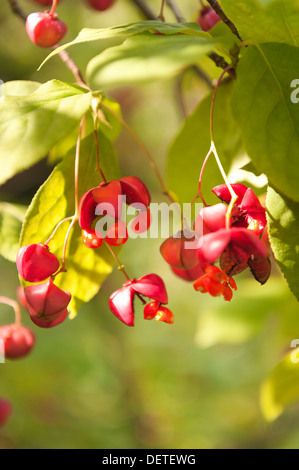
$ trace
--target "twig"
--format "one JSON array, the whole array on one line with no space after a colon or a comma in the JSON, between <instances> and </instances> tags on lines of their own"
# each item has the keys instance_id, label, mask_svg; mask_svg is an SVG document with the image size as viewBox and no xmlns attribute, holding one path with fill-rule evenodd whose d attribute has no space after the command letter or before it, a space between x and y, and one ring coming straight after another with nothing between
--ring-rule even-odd
<instances>
[{"instance_id":1,"label":"twig","mask_svg":"<svg viewBox=\"0 0 299 470\"><path fill-rule=\"evenodd\" d=\"M15 315L15 323L17 326L21 326L21 312L20 307L18 303L12 299L5 296L0 296L0 303L5 304L10 306L14 309Z\"/></svg>"},{"instance_id":2,"label":"twig","mask_svg":"<svg viewBox=\"0 0 299 470\"><path fill-rule=\"evenodd\" d=\"M208 57L214 62L216 66L222 68L222 69L226 69L229 65L222 56L218 55L218 54L213 52L213 53L208 54ZM186 22L186 20L180 11L174 0L167 0L167 3L173 12L177 20L177 21L181 23ZM231 78L236 78L235 70L232 68L230 68L229 71ZM210 80L210 84L211 88L214 88L213 84ZM200 68L198 72L198 69L197 72L198 74L200 70L200 75L202 75L202 72Z\"/></svg>"},{"instance_id":3,"label":"twig","mask_svg":"<svg viewBox=\"0 0 299 470\"><path fill-rule=\"evenodd\" d=\"M240 35L235 25L227 16L219 4L217 0L207 0L210 5L221 19L230 29L234 35L236 35L238 39L242 42L243 42L243 40Z\"/></svg>"},{"instance_id":4,"label":"twig","mask_svg":"<svg viewBox=\"0 0 299 470\"><path fill-rule=\"evenodd\" d=\"M147 5L143 0L131 0L139 9L144 15L144 16L150 20L157 20L157 16L155 14Z\"/></svg>"},{"instance_id":5,"label":"twig","mask_svg":"<svg viewBox=\"0 0 299 470\"><path fill-rule=\"evenodd\" d=\"M13 13L18 16L25 22L26 22L27 16L23 11L16 0L8 0L8 2Z\"/></svg>"},{"instance_id":6,"label":"twig","mask_svg":"<svg viewBox=\"0 0 299 470\"><path fill-rule=\"evenodd\" d=\"M160 12L158 16L158 20L159 19L163 22L165 22L164 11L165 4L165 0L162 0L161 3Z\"/></svg>"},{"instance_id":7,"label":"twig","mask_svg":"<svg viewBox=\"0 0 299 470\"><path fill-rule=\"evenodd\" d=\"M78 85L91 91L91 90L86 83L83 77L81 72L78 67L69 54L66 50L62 50L58 52L58 54L60 58L65 64L74 76ZM57 47L52 48L56 50Z\"/></svg>"},{"instance_id":8,"label":"twig","mask_svg":"<svg viewBox=\"0 0 299 470\"><path fill-rule=\"evenodd\" d=\"M209 58L214 61L215 65L218 67L222 68L223 70L227 69L227 68L229 65L224 58L216 53L215 54L214 52L209 54ZM229 67L228 74L229 74L231 78L235 79L236 77L236 73L234 68L232 66L230 69Z\"/></svg>"},{"instance_id":9,"label":"twig","mask_svg":"<svg viewBox=\"0 0 299 470\"><path fill-rule=\"evenodd\" d=\"M147 19L152 20L157 20L159 19L153 12L143 1L144 0L131 0L137 6ZM207 83L210 88L214 88L212 80L209 77L200 67L196 66L192 67L200 77ZM178 22L184 22L185 20L183 16L174 2L172 1L167 0L167 3L173 12Z\"/></svg>"},{"instance_id":10,"label":"twig","mask_svg":"<svg viewBox=\"0 0 299 470\"><path fill-rule=\"evenodd\" d=\"M179 23L181 23L185 22L185 19L175 1L173 0L167 0L167 4L174 14L174 15Z\"/></svg>"},{"instance_id":11,"label":"twig","mask_svg":"<svg viewBox=\"0 0 299 470\"><path fill-rule=\"evenodd\" d=\"M178 77L175 84L175 92L176 102L178 103L180 110L181 113L184 119L186 119L188 115L188 114L185 103L183 97L182 87L183 83L183 74L182 74L178 76Z\"/></svg>"}]
</instances>

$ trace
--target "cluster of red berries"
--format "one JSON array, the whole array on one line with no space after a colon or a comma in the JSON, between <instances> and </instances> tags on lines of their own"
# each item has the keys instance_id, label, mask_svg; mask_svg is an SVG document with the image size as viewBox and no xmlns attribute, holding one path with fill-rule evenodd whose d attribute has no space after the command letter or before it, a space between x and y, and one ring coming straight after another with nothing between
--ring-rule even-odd
<instances>
[{"instance_id":1,"label":"cluster of red berries","mask_svg":"<svg viewBox=\"0 0 299 470\"><path fill-rule=\"evenodd\" d=\"M63 21L59 19L53 8L52 11L36 12L29 14L26 21L26 28L28 36L33 43L44 48L48 48L56 45L65 35L67 31L67 26ZM88 4L95 10L104 11L111 7L115 0L87 0ZM53 0L34 0L35 2L45 6L53 5Z\"/></svg>"},{"instance_id":2,"label":"cluster of red berries","mask_svg":"<svg viewBox=\"0 0 299 470\"><path fill-rule=\"evenodd\" d=\"M160 250L163 257L170 266L175 274L188 281L194 281L195 290L215 296L223 295L225 300L230 301L237 287L233 277L249 267L256 280L263 284L268 280L271 269L271 265L266 244L262 238L266 224L266 213L258 198L251 189L242 184L232 184L231 186L237 198L230 216L229 227L227 223L227 217L228 205L231 200L231 193L225 184L214 188L213 193L221 199L222 203L204 207L200 210L194 225L194 232L185 234L181 232L163 242ZM213 264L219 262L219 268Z\"/></svg>"},{"instance_id":3,"label":"cluster of red berries","mask_svg":"<svg viewBox=\"0 0 299 470\"><path fill-rule=\"evenodd\" d=\"M37 325L44 328L50 328L56 326L64 321L67 316L67 307L71 299L71 294L57 287L54 283L53 276L59 269L60 264L56 256L50 252L49 247L44 244L31 244L23 247L19 250L16 261L18 272L22 279L35 284L24 287L24 301L21 303L26 306L32 321Z\"/></svg>"},{"instance_id":4,"label":"cluster of red berries","mask_svg":"<svg viewBox=\"0 0 299 470\"><path fill-rule=\"evenodd\" d=\"M151 218L149 207L151 200L150 194L144 183L138 178L134 176L130 176L102 183L98 186L87 191L81 198L79 205L79 223L82 230L82 238L85 245L89 248L99 248L104 241L112 246L118 246L124 244L128 239L128 230L125 222L120 220L124 203L133 207L139 211L132 221L131 228L134 232L140 234L149 229ZM153 300L144 307L144 318L148 320L154 318L159 321L163 321L167 323L173 323L173 314L165 305L168 301L167 292L163 281L157 274L150 274L138 279L129 280L118 290L111 295L109 301L109 307L113 314L128 326L134 326L134 299L136 295L146 305L145 297ZM98 228L99 222L103 222L103 217L110 217L112 224L104 234Z\"/></svg>"},{"instance_id":5,"label":"cluster of red berries","mask_svg":"<svg viewBox=\"0 0 299 470\"><path fill-rule=\"evenodd\" d=\"M60 324L66 319L68 313L67 307L71 299L71 294L57 287L54 283L54 275L59 269L59 262L57 258L49 249L47 245L43 244L32 244L21 248L18 252L16 262L18 271L23 280L34 284L24 287L20 286L18 290L18 298L19 302L28 312L33 323L42 328L51 328ZM35 335L30 329L22 325L19 320L13 324L5 325L0 327L0 339L1 351L7 359L15 359L23 357L30 353L35 343Z\"/></svg>"},{"instance_id":6,"label":"cluster of red berries","mask_svg":"<svg viewBox=\"0 0 299 470\"><path fill-rule=\"evenodd\" d=\"M86 192L80 199L78 221L81 229L83 243L90 249L100 248L104 241L111 246L118 246L124 244L128 239L128 230L125 222L121 220L123 205L129 205L138 210L138 214L134 217L131 227L136 233L141 233L149 229L151 218L149 207L151 199L148 189L140 179L134 176L129 176L102 183ZM40 243L25 246L19 249L16 262L19 274L22 279L32 284L20 289L19 294L20 303L28 310L31 320L38 326L45 328L51 328L63 322L68 314L67 307L71 299L72 294L59 288L54 284L56 274L63 271L55 254L51 253L49 247L45 244ZM163 281L157 274L150 274L138 279L128 279L122 288L111 295L109 302L110 311L128 326L134 326L134 299L136 295L146 305L145 297L153 301L144 307L144 318L173 323L173 313L165 306L168 302L167 292ZM105 234L98 230L98 224L107 217L111 218L112 224L107 230Z\"/></svg>"}]
</instances>

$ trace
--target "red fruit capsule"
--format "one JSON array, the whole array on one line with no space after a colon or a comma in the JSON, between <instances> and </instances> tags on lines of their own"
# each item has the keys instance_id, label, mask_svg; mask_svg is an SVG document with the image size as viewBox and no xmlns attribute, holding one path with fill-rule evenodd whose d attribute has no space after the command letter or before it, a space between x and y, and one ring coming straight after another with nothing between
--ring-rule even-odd
<instances>
[{"instance_id":1,"label":"red fruit capsule","mask_svg":"<svg viewBox=\"0 0 299 470\"><path fill-rule=\"evenodd\" d=\"M11 415L13 410L11 403L7 400L2 398L0 398L0 426L2 426L7 422Z\"/></svg>"},{"instance_id":2,"label":"red fruit capsule","mask_svg":"<svg viewBox=\"0 0 299 470\"><path fill-rule=\"evenodd\" d=\"M109 245L114 246L119 246L126 243L128 239L128 233L127 228L125 222L120 220L111 226L108 231L105 239Z\"/></svg>"},{"instance_id":3,"label":"red fruit capsule","mask_svg":"<svg viewBox=\"0 0 299 470\"><path fill-rule=\"evenodd\" d=\"M19 326L15 324L11 324L0 327L0 341L3 341L4 347L4 354L6 358L11 359L15 359L23 357L27 355L31 351L33 347L35 342L35 338L33 332L29 329L23 326Z\"/></svg>"},{"instance_id":4,"label":"red fruit capsule","mask_svg":"<svg viewBox=\"0 0 299 470\"><path fill-rule=\"evenodd\" d=\"M140 234L146 232L149 228L151 224L152 218L150 211L150 209L148 209L144 211L140 211L135 218L134 218L130 227L133 232L137 234Z\"/></svg>"},{"instance_id":5,"label":"red fruit capsule","mask_svg":"<svg viewBox=\"0 0 299 470\"><path fill-rule=\"evenodd\" d=\"M201 276L205 274L200 264L198 264L195 268L189 269L185 269L181 270L173 267L171 267L171 269L175 275L189 282L195 281L197 279Z\"/></svg>"},{"instance_id":6,"label":"red fruit capsule","mask_svg":"<svg viewBox=\"0 0 299 470\"><path fill-rule=\"evenodd\" d=\"M155 318L157 321L161 321L169 324L173 324L174 320L174 316L170 309L164 306L160 306L156 314Z\"/></svg>"},{"instance_id":7,"label":"red fruit capsule","mask_svg":"<svg viewBox=\"0 0 299 470\"><path fill-rule=\"evenodd\" d=\"M194 242L195 238L193 236L189 238L185 237L180 231L174 236L170 237L163 242L160 248L160 251L165 261L169 264L174 268L181 270L187 269L191 269L195 268L198 264L198 259L196 250L196 246Z\"/></svg>"},{"instance_id":8,"label":"red fruit capsule","mask_svg":"<svg viewBox=\"0 0 299 470\"><path fill-rule=\"evenodd\" d=\"M144 319L147 320L152 320L156 315L159 309L160 304L156 301L152 301L154 302L151 302L144 307Z\"/></svg>"},{"instance_id":9,"label":"red fruit capsule","mask_svg":"<svg viewBox=\"0 0 299 470\"><path fill-rule=\"evenodd\" d=\"M71 295L70 293L59 288L53 283L52 279L50 279L45 283L25 287L24 291L27 300L28 308L31 317L37 318L38 320L49 321L54 321L59 319L64 313L71 299Z\"/></svg>"},{"instance_id":10,"label":"red fruit capsule","mask_svg":"<svg viewBox=\"0 0 299 470\"><path fill-rule=\"evenodd\" d=\"M30 245L24 246L18 250L16 262L17 268L20 275L25 281L32 282L42 282L57 271L59 267L59 262L56 256L50 252L48 246L43 244L34 244Z\"/></svg>"},{"instance_id":11,"label":"red fruit capsule","mask_svg":"<svg viewBox=\"0 0 299 470\"><path fill-rule=\"evenodd\" d=\"M83 242L88 248L92 248L93 249L101 247L102 244L104 240L102 236L97 236L95 230L89 229L87 230L82 230L81 233L82 238Z\"/></svg>"},{"instance_id":12,"label":"red fruit capsule","mask_svg":"<svg viewBox=\"0 0 299 470\"><path fill-rule=\"evenodd\" d=\"M106 10L110 8L114 2L114 0L88 0L89 5L93 8L97 10L102 11Z\"/></svg>"},{"instance_id":13,"label":"red fruit capsule","mask_svg":"<svg viewBox=\"0 0 299 470\"><path fill-rule=\"evenodd\" d=\"M65 309L63 313L61 315L57 320L49 321L45 321L37 318L33 316L30 316L31 319L34 324L41 328L45 328L48 329L57 326L63 322L64 322L67 317L68 313L67 309Z\"/></svg>"},{"instance_id":14,"label":"red fruit capsule","mask_svg":"<svg viewBox=\"0 0 299 470\"><path fill-rule=\"evenodd\" d=\"M208 31L214 27L221 19L214 10L214 9L209 6L205 6L200 12L197 21L201 27L203 31Z\"/></svg>"},{"instance_id":15,"label":"red fruit capsule","mask_svg":"<svg viewBox=\"0 0 299 470\"><path fill-rule=\"evenodd\" d=\"M51 14L48 12L36 12L28 15L26 22L26 30L29 37L32 42L38 46L46 48L51 47L55 45L63 38L67 31L67 27L65 23L58 18L57 14Z\"/></svg>"},{"instance_id":16,"label":"red fruit capsule","mask_svg":"<svg viewBox=\"0 0 299 470\"><path fill-rule=\"evenodd\" d=\"M172 314L171 310L164 306L162 306L156 301L152 302L151 302L145 306L144 311L144 319L149 320L151 320L155 318L157 321L162 321L171 324L173 323L174 319L173 312Z\"/></svg>"}]
</instances>

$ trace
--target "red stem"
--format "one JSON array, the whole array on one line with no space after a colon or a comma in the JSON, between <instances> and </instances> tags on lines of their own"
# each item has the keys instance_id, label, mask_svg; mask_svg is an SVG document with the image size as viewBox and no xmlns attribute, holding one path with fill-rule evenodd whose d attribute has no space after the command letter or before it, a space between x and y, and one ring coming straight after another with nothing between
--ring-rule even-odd
<instances>
[{"instance_id":1,"label":"red stem","mask_svg":"<svg viewBox=\"0 0 299 470\"><path fill-rule=\"evenodd\" d=\"M50 11L50 15L53 16L54 16L56 7L57 7L57 4L58 0L53 0L52 2L52 6Z\"/></svg>"},{"instance_id":2,"label":"red stem","mask_svg":"<svg viewBox=\"0 0 299 470\"><path fill-rule=\"evenodd\" d=\"M17 326L21 326L21 312L19 304L14 300L4 296L0 296L0 303L5 304L10 306L14 309L15 315L15 322Z\"/></svg>"}]
</instances>

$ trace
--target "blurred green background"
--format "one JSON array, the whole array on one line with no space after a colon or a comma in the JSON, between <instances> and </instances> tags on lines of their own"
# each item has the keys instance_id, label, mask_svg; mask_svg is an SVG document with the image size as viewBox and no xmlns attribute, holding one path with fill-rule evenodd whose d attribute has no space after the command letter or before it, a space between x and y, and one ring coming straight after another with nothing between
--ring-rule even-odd
<instances>
[{"instance_id":1,"label":"blurred green background","mask_svg":"<svg viewBox=\"0 0 299 470\"><path fill-rule=\"evenodd\" d=\"M24 313L24 321L36 334L36 346L31 355L22 360L0 364L0 395L13 401L14 412L12 418L0 431L0 449L65 448L101 449L274 448L299 448L299 408L294 404L275 421L269 424L263 417L260 406L260 386L288 349L292 340L299 337L298 305L276 267L269 282L263 288L246 273L239 277L238 290L230 304L195 292L191 285L173 276L159 253L160 240L141 240L130 240L122 250L120 256L129 273L136 278L154 271L165 279L175 320L173 325L142 320L142 307L136 301L136 327L128 328L113 316L108 307L108 296L122 285L123 277L116 269L104 284L96 298L82 308L78 316L51 330L42 330L34 326ZM124 116L154 156L163 173L167 150L183 119L173 80L141 87L127 87L109 91L109 95L120 101ZM10 12L6 1L2 0L0 8L0 79L5 80L29 79L43 82L53 78L73 82L73 77L57 57L53 59L39 72L35 71L48 52L34 46L26 36L22 22ZM82 27L103 27L136 21L143 18L129 0L118 0L110 11L99 13L87 8L83 0L64 0L57 10L70 27L65 41L73 39ZM46 160L0 187L0 200L28 205L36 190L51 171ZM158 184L142 154L128 134L123 132L116 144L122 172L140 176L150 188L155 201L161 200ZM15 298L19 283L15 265L1 258L0 262L1 294ZM184 82L186 105L189 113L207 92L206 86L187 73ZM70 52L83 71L89 59L99 52L97 44L72 48ZM195 19L199 4L197 0L178 1L189 21ZM1 324L12 322L12 313L8 307L1 306ZM37 10L36 4L29 0L18 0L26 13ZM161 2L157 1L147 1L157 13ZM167 20L174 21L167 9Z\"/></svg>"}]
</instances>

